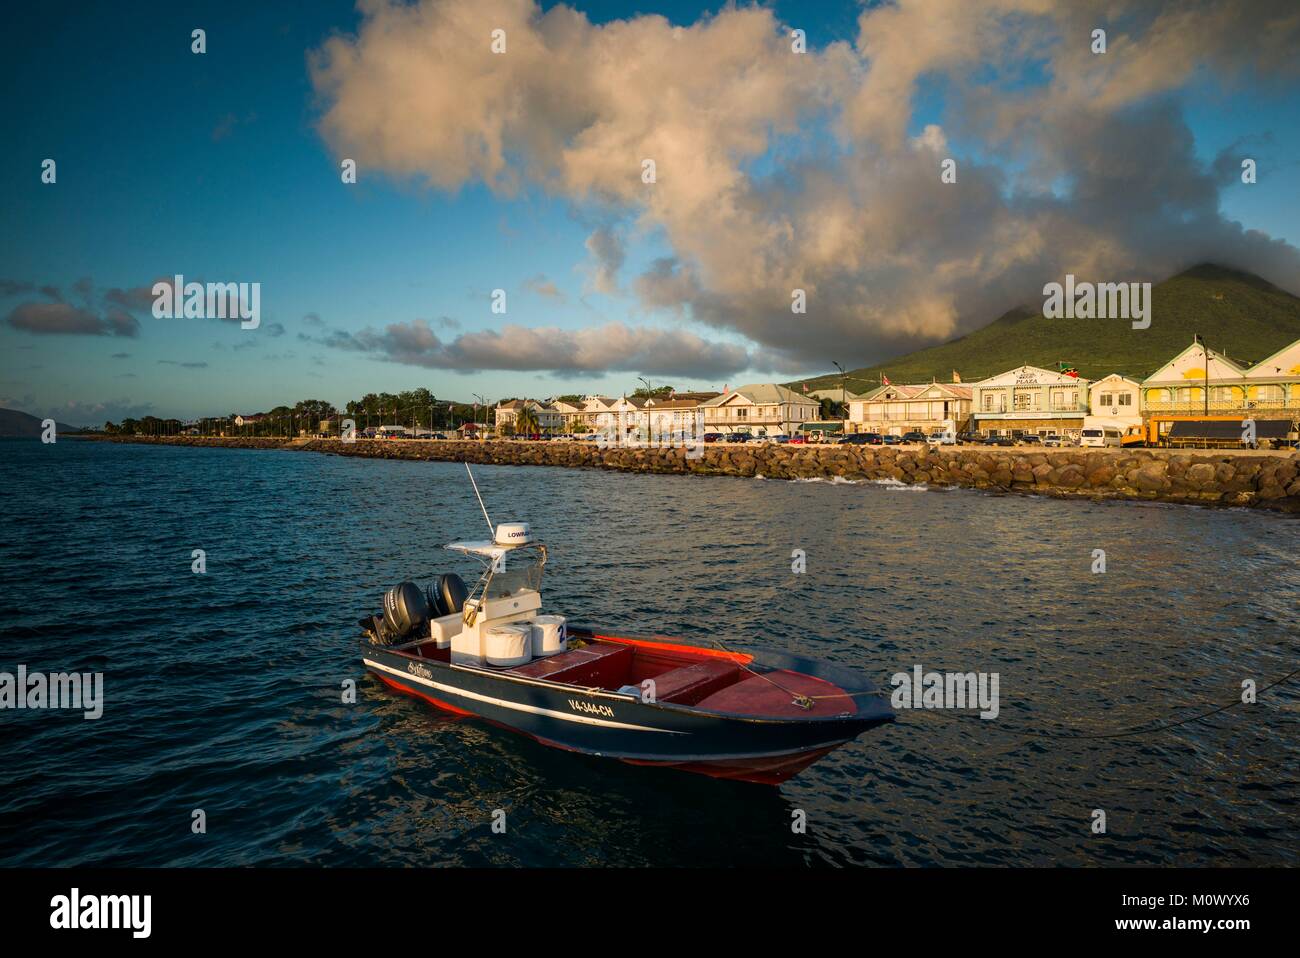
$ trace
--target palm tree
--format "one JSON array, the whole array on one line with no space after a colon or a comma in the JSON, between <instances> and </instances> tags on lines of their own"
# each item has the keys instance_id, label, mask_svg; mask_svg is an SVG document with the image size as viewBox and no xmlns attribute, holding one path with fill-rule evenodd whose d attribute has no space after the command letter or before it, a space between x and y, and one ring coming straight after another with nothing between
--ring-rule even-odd
<instances>
[{"instance_id":1,"label":"palm tree","mask_svg":"<svg viewBox=\"0 0 1300 958\"><path fill-rule=\"evenodd\" d=\"M515 426L516 432L520 434L529 435L540 432L539 422L535 413L530 407L524 406L519 412L515 420Z\"/></svg>"}]
</instances>

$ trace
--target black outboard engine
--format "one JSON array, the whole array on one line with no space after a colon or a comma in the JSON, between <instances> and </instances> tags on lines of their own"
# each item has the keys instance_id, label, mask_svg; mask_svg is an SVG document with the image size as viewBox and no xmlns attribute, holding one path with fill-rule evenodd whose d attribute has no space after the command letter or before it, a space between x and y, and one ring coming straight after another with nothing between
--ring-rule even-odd
<instances>
[{"instance_id":1,"label":"black outboard engine","mask_svg":"<svg viewBox=\"0 0 1300 958\"><path fill-rule=\"evenodd\" d=\"M407 581L399 584L386 592L383 601L383 636L390 645L412 634L416 629L428 622L429 616L428 602L422 590L413 582Z\"/></svg>"}]
</instances>

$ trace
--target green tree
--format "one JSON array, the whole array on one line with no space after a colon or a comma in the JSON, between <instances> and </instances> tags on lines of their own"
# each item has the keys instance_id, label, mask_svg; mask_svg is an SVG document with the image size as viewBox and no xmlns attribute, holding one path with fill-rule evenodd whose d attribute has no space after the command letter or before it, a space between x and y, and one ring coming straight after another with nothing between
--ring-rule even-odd
<instances>
[{"instance_id":1,"label":"green tree","mask_svg":"<svg viewBox=\"0 0 1300 958\"><path fill-rule=\"evenodd\" d=\"M531 407L525 406L519 412L515 420L515 432L529 435L540 432L540 425L536 414Z\"/></svg>"}]
</instances>

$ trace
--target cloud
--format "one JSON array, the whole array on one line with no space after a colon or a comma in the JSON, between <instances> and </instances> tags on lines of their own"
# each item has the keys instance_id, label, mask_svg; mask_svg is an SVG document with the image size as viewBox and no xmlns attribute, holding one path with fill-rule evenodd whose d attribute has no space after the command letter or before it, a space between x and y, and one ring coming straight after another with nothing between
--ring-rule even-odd
<instances>
[{"instance_id":1,"label":"cloud","mask_svg":"<svg viewBox=\"0 0 1300 958\"><path fill-rule=\"evenodd\" d=\"M561 303L565 302L566 298L563 292L551 281L540 273L523 281L523 287L545 298L554 300Z\"/></svg>"},{"instance_id":2,"label":"cloud","mask_svg":"<svg viewBox=\"0 0 1300 958\"><path fill-rule=\"evenodd\" d=\"M590 268L589 287L595 292L608 294L618 293L617 275L625 260L625 252L622 238L610 227L600 227L593 231L584 243L592 261Z\"/></svg>"},{"instance_id":3,"label":"cloud","mask_svg":"<svg viewBox=\"0 0 1300 958\"><path fill-rule=\"evenodd\" d=\"M256 121L257 113L250 113L242 119L234 113L227 113L218 120L211 133L211 138L214 143L219 142L229 137L241 125L247 125Z\"/></svg>"},{"instance_id":4,"label":"cloud","mask_svg":"<svg viewBox=\"0 0 1300 958\"><path fill-rule=\"evenodd\" d=\"M105 314L61 302L48 303L30 302L15 307L4 321L13 328L40 335L84 335L134 337L139 334L139 323L133 316L119 309L110 310Z\"/></svg>"},{"instance_id":5,"label":"cloud","mask_svg":"<svg viewBox=\"0 0 1300 958\"><path fill-rule=\"evenodd\" d=\"M34 409L30 400L23 408L39 417L47 417L75 426L101 426L107 421L119 422L125 418L140 418L147 415L156 415L154 404L147 402L138 402L126 397L95 402L70 401L63 404Z\"/></svg>"},{"instance_id":6,"label":"cloud","mask_svg":"<svg viewBox=\"0 0 1300 958\"><path fill-rule=\"evenodd\" d=\"M1220 213L1221 169L1198 158L1181 100L1194 82L1228 93L1243 86L1293 83L1300 60L1300 9L1290 0L1238 4L1205 0L900 0L862 10L856 39L793 55L786 29L766 7L729 7L683 27L649 14L597 25L566 5L543 9L531 0L425 0L411 5L369 0L357 35L331 37L311 58L312 80L324 107L318 128L331 149L372 169L448 191L479 182L504 196L539 188L609 222L587 239L592 289L614 292L625 255L616 238L626 232L663 238L672 252L631 281L628 289L647 309L664 310L742 336L786 362L867 361L969 331L1007 309L1040 298L1042 285L1069 272L1105 280L1159 279L1205 259L1245 269L1300 293L1300 253L1290 244L1241 228ZM490 55L482 24L506 29L508 53ZM942 89L942 117L918 117L916 104ZM1107 54L1090 53L1089 32L1101 24L1108 32ZM807 315L791 314L792 290L807 292ZM957 183L941 183L940 163L957 161ZM656 183L641 182L642 160L655 160Z\"/></svg>"},{"instance_id":7,"label":"cloud","mask_svg":"<svg viewBox=\"0 0 1300 958\"><path fill-rule=\"evenodd\" d=\"M332 348L365 354L396 363L468 373L483 370L546 371L567 377L615 370L706 379L737 373L752 366L752 357L744 346L706 341L694 333L612 323L587 329L571 330L552 327L535 328L507 325L499 331L466 332L449 341L441 340L427 321L417 320L411 323L395 323L378 330L368 328L356 333L335 329L314 341Z\"/></svg>"},{"instance_id":8,"label":"cloud","mask_svg":"<svg viewBox=\"0 0 1300 958\"><path fill-rule=\"evenodd\" d=\"M158 360L159 364L176 366L189 369L203 369L208 367L208 362L198 361L185 362L169 360Z\"/></svg>"}]
</instances>

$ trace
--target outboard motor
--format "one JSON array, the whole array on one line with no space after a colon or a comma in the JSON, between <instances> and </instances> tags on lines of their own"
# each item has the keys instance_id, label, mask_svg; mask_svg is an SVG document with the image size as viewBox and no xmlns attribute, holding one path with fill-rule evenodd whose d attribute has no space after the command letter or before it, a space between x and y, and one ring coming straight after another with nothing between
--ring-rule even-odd
<instances>
[{"instance_id":1,"label":"outboard motor","mask_svg":"<svg viewBox=\"0 0 1300 958\"><path fill-rule=\"evenodd\" d=\"M441 574L432 588L436 593L439 600L437 604L444 614L458 613L462 611L469 594L467 587L459 575L452 573Z\"/></svg>"},{"instance_id":2,"label":"outboard motor","mask_svg":"<svg viewBox=\"0 0 1300 958\"><path fill-rule=\"evenodd\" d=\"M427 600L421 589L414 582L406 581L392 588L385 594L383 604L383 620L385 636L390 644L406 637L429 620L429 609Z\"/></svg>"}]
</instances>

